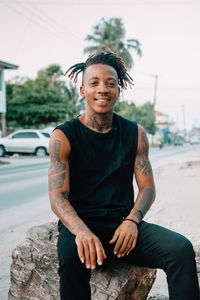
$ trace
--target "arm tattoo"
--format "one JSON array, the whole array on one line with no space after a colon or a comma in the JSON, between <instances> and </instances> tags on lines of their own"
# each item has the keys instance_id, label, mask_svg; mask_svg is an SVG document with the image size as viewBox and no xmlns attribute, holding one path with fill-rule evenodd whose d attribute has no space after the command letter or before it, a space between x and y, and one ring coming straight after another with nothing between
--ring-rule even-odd
<instances>
[{"instance_id":1,"label":"arm tattoo","mask_svg":"<svg viewBox=\"0 0 200 300\"><path fill-rule=\"evenodd\" d=\"M139 200L139 204L138 202L137 207L140 210L140 211L136 211L133 212L133 216L134 216L141 221L143 217L147 212L150 208L155 198L155 192L153 188L146 188L141 192L139 192L136 202ZM141 210L142 214L142 216L140 212ZM138 199L141 198L140 200Z\"/></svg>"},{"instance_id":2,"label":"arm tattoo","mask_svg":"<svg viewBox=\"0 0 200 300\"><path fill-rule=\"evenodd\" d=\"M81 231L88 229L81 219L78 216L72 205L70 203L68 199L69 197L69 192L66 190L60 191L55 193L51 193L51 206L53 211L67 228L74 234L76 234ZM61 162L60 155L60 150L61 144L59 140L52 141L50 148L51 158L51 162L49 170L49 192L61 188L63 188L65 179L67 174L66 173L66 163Z\"/></svg>"},{"instance_id":3,"label":"arm tattoo","mask_svg":"<svg viewBox=\"0 0 200 300\"><path fill-rule=\"evenodd\" d=\"M142 133L141 142L139 148L138 157L136 163L136 170L138 170L141 174L146 176L150 174L152 174L152 170L151 165L148 158L148 143L147 138L144 132Z\"/></svg>"},{"instance_id":4,"label":"arm tattoo","mask_svg":"<svg viewBox=\"0 0 200 300\"><path fill-rule=\"evenodd\" d=\"M61 220L62 222L72 233L77 235L80 231L88 229L81 219L78 216L76 212L70 203L68 199L69 195L68 191L64 191L54 196L52 203L52 209Z\"/></svg>"},{"instance_id":5,"label":"arm tattoo","mask_svg":"<svg viewBox=\"0 0 200 300\"><path fill-rule=\"evenodd\" d=\"M59 140L55 140L51 145L50 147L51 157L51 161L49 170L49 174L50 176L65 170L66 169L66 165L60 161L60 146L61 144Z\"/></svg>"},{"instance_id":6,"label":"arm tattoo","mask_svg":"<svg viewBox=\"0 0 200 300\"><path fill-rule=\"evenodd\" d=\"M49 179L49 191L53 191L51 190L62 188L63 186L66 175L66 172L62 173L52 177L52 178Z\"/></svg>"},{"instance_id":7,"label":"arm tattoo","mask_svg":"<svg viewBox=\"0 0 200 300\"><path fill-rule=\"evenodd\" d=\"M61 144L59 140L54 140L56 141L53 141L50 147L51 159L51 161L49 171L49 191L53 191L51 190L62 188L63 186L66 175L66 171L65 173L66 168L66 164L60 161L60 148Z\"/></svg>"}]
</instances>

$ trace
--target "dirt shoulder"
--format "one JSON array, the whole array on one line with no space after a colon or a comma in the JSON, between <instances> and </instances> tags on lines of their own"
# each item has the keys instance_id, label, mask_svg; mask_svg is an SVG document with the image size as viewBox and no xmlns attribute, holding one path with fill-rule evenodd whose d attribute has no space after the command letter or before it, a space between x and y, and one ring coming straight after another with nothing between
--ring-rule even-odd
<instances>
[{"instance_id":1,"label":"dirt shoulder","mask_svg":"<svg viewBox=\"0 0 200 300\"><path fill-rule=\"evenodd\" d=\"M200 180L199 182L200 174L200 160L196 161L190 161L182 163L173 164L158 168L154 172L157 194L156 199L146 218L146 221L166 227L185 236L195 245L200 245L200 220L199 216L200 206L199 196ZM167 286L164 272L158 270L158 273L156 281L149 296L152 296L157 294L168 295Z\"/></svg>"}]
</instances>

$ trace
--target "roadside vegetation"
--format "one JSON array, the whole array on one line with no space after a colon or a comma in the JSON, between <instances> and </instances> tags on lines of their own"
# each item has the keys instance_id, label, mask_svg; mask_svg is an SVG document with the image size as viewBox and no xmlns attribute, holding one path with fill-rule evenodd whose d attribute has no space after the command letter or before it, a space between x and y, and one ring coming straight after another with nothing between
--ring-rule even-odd
<instances>
[{"instance_id":1,"label":"roadside vegetation","mask_svg":"<svg viewBox=\"0 0 200 300\"><path fill-rule=\"evenodd\" d=\"M67 83L63 76L63 71L58 64L53 64L44 69L39 70L35 79L23 78L18 77L6 83L7 111L7 126L13 129L18 128L40 128L46 126L52 126L70 119L84 111L84 99L80 98L77 86L68 81ZM121 18L113 18L106 20L102 18L100 22L93 27L92 34L87 35L86 39L90 45L84 49L84 53L91 54L103 51L113 51L119 54L125 62L128 69L132 68L134 64L134 55L141 56L142 52L140 42L134 38L126 40L125 35L126 31ZM129 103L128 100L120 100L115 107L115 111L128 119L136 121L142 125L148 133L153 135L156 131L154 109L152 103L148 102L141 106L137 106L133 103Z\"/></svg>"}]
</instances>

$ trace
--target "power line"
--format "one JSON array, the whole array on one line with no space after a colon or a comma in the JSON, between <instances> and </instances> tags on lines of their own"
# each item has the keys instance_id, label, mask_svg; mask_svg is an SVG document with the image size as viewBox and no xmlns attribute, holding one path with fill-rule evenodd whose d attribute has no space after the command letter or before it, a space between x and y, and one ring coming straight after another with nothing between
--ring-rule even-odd
<instances>
[{"instance_id":1,"label":"power line","mask_svg":"<svg viewBox=\"0 0 200 300\"><path fill-rule=\"evenodd\" d=\"M157 1L144 1L146 2L141 1L121 2L100 2L102 1L97 2L91 1L85 2L81 1L83 2L78 1L78 2L73 1L69 2L61 1L56 1L40 2L40 5L54 5L73 6L109 6L113 5L124 6L131 6L136 5L140 6L145 5L174 5L191 5L191 1L173 1L169 2L169 1L162 2L159 0ZM9 3L19 3L17 4L23 3L28 4L32 4L32 1L27 1L21 0L18 1L14 0L10 0ZM4 2L6 0L1 0L0 2Z\"/></svg>"},{"instance_id":2,"label":"power line","mask_svg":"<svg viewBox=\"0 0 200 300\"><path fill-rule=\"evenodd\" d=\"M155 74L153 75L151 76L153 76L155 81L154 88L154 94L153 105L155 108L157 97L157 85L158 77L161 77L159 75Z\"/></svg>"},{"instance_id":3,"label":"power line","mask_svg":"<svg viewBox=\"0 0 200 300\"><path fill-rule=\"evenodd\" d=\"M38 4L36 1L36 7L35 5L34 10L27 23L21 36L21 37L18 42L18 46L16 46L16 52L15 50L16 56L17 56L19 52L20 48L20 47L23 43L24 39L28 29L32 22L32 20L36 12L36 9L38 9Z\"/></svg>"},{"instance_id":4,"label":"power line","mask_svg":"<svg viewBox=\"0 0 200 300\"><path fill-rule=\"evenodd\" d=\"M72 35L71 36L70 38L72 38L77 42L83 41L73 33L71 32L65 27L65 29L62 28L64 27L60 24L54 19L48 15L43 12L45 11L41 11L38 7L37 9L37 13L35 13L41 15L36 17L40 18L38 19L44 20L44 22L49 24L50 26L55 28L60 34L64 34L66 37L66 34ZM28 7L22 6L28 13L32 13Z\"/></svg>"},{"instance_id":5,"label":"power line","mask_svg":"<svg viewBox=\"0 0 200 300\"><path fill-rule=\"evenodd\" d=\"M41 29L41 27L47 31L49 33L55 37L61 39L69 44L69 39L66 39L65 35L64 37L64 33L62 33L52 27L46 26L46 22L44 21L40 18L39 20L32 19L32 22L39 26ZM4 3L0 2L11 10L29 20L30 21L31 14L27 16L27 15L13 7L5 3ZM78 44L73 45L82 49ZM72 42L75 42L71 40L70 42L74 43Z\"/></svg>"}]
</instances>

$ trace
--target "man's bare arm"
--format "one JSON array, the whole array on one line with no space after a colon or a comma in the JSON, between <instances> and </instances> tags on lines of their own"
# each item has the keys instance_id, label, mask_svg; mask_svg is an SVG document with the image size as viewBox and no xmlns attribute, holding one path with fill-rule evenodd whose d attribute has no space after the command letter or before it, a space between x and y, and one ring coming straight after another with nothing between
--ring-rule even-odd
<instances>
[{"instance_id":1,"label":"man's bare arm","mask_svg":"<svg viewBox=\"0 0 200 300\"><path fill-rule=\"evenodd\" d=\"M100 266L106 257L103 247L100 241L91 231L77 214L75 210L72 206L69 201L69 193L70 189L69 174L70 169L69 166L69 158L71 150L71 146L68 140L65 136L61 130L56 130L52 135L50 142L49 148L50 160L50 165L48 174L49 176L49 193L50 201L52 209L61 221L76 237L75 241L77 245L78 255L81 261L85 263L86 267L94 269L96 266L96 260Z\"/></svg>"},{"instance_id":2,"label":"man's bare arm","mask_svg":"<svg viewBox=\"0 0 200 300\"><path fill-rule=\"evenodd\" d=\"M149 145L147 137L142 127L139 126L139 133L138 146L136 158L135 163L135 176L139 191L136 199L134 207L129 216L129 217L133 217L137 222L140 222L150 208L152 204L155 199L155 187L152 169L151 166L148 155L149 155Z\"/></svg>"},{"instance_id":3,"label":"man's bare arm","mask_svg":"<svg viewBox=\"0 0 200 300\"><path fill-rule=\"evenodd\" d=\"M140 223L143 217L149 209L155 198L155 189L153 175L151 165L148 158L149 146L147 137L142 127L139 127L139 131L137 152L135 162L134 170L137 183L139 190L137 198L134 207L126 218L126 219L130 219L124 221L117 229L114 234L110 242L111 244L116 243L114 248L114 252L119 258L129 254L135 247L137 241L138 233L137 225L133 222L131 220L135 221L136 223Z\"/></svg>"},{"instance_id":4,"label":"man's bare arm","mask_svg":"<svg viewBox=\"0 0 200 300\"><path fill-rule=\"evenodd\" d=\"M60 130L56 130L52 135L50 142L49 148L50 160L50 165L48 174L49 176L49 193L51 205L53 211L67 228L75 235L81 230L89 229L79 217L74 209L68 200L70 187L69 186L69 157L71 149L70 144L68 140Z\"/></svg>"}]
</instances>

